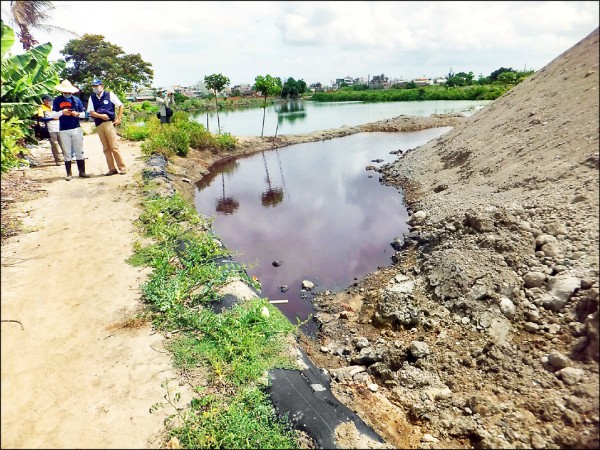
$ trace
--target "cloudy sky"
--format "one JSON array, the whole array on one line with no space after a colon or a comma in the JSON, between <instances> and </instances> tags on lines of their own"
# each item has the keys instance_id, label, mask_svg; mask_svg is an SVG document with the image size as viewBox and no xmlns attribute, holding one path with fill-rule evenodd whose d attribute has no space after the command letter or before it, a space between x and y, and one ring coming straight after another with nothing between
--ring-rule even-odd
<instances>
[{"instance_id":1,"label":"cloudy sky","mask_svg":"<svg viewBox=\"0 0 600 450\"><path fill-rule=\"evenodd\" d=\"M283 78L303 79L307 84L318 82L325 84L348 75L354 78L384 74L390 78L443 77L450 71L488 75L500 67L538 70L599 27L599 1L495 1L465 2L317 1L218 2L190 1L52 1L56 8L49 23L78 33L101 34L109 42L122 48L125 53L138 53L154 69L154 86L191 85L210 74L221 73L230 78L230 86L245 83L252 84L256 76L269 74ZM34 31L34 37L41 43L50 41L53 45L52 59L61 58L60 51L73 36L65 33ZM10 1L2 1L2 16L5 22ZM11 51L18 53L23 52L18 42Z\"/></svg>"}]
</instances>

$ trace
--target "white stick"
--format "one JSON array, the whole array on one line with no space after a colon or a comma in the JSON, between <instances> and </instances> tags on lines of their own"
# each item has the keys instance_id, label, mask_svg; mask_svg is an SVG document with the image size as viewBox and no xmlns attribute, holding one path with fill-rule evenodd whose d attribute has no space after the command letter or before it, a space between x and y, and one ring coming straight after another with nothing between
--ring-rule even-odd
<instances>
[{"instance_id":1,"label":"white stick","mask_svg":"<svg viewBox=\"0 0 600 450\"><path fill-rule=\"evenodd\" d=\"M288 300L286 299L282 300L270 300L269 303L274 304L288 303Z\"/></svg>"}]
</instances>

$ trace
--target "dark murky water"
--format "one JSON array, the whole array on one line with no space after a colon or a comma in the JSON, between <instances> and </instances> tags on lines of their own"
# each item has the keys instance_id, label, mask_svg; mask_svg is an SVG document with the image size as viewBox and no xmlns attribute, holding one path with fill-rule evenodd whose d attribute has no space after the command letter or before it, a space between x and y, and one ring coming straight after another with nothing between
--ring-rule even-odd
<instances>
[{"instance_id":1,"label":"dark murky water","mask_svg":"<svg viewBox=\"0 0 600 450\"><path fill-rule=\"evenodd\" d=\"M213 229L227 247L234 252L236 261L250 266L248 273L261 281L262 295L272 300L287 299L289 303L276 305L293 323L307 319L314 311L310 300L301 289L303 280L313 281L316 290L342 290L364 275L390 263L394 252L390 245L394 238L402 236L407 230L407 215L402 193L393 187L381 185L378 172L365 169L370 165L377 167L398 159L391 151L415 148L449 131L449 127L414 132L392 133L362 133L326 141L294 145L249 156L215 166L210 174L197 184L195 203L197 211L206 216L214 216ZM310 320L304 331L310 334L317 328ZM280 291L282 286L288 286L287 292ZM274 260L282 263L277 267L273 265Z\"/></svg>"}]
</instances>

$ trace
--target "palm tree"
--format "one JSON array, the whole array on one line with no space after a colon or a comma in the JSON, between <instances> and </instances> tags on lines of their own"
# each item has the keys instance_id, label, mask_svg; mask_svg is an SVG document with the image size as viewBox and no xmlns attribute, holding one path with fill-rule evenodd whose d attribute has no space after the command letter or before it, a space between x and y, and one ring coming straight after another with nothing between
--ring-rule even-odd
<instances>
[{"instance_id":1,"label":"palm tree","mask_svg":"<svg viewBox=\"0 0 600 450\"><path fill-rule=\"evenodd\" d=\"M78 36L76 33L47 23L51 18L51 14L56 8L51 1L39 0L11 0L10 5L12 16L12 20L18 29L16 33L25 51L29 50L39 43L33 36L31 32L34 29L39 29L47 32L56 30L57 31L66 32Z\"/></svg>"}]
</instances>

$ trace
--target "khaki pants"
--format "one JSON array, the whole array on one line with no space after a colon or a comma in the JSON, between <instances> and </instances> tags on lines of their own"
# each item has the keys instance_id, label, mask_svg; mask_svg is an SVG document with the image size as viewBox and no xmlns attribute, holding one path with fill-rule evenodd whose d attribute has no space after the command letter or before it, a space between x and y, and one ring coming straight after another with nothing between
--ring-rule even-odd
<instances>
[{"instance_id":1,"label":"khaki pants","mask_svg":"<svg viewBox=\"0 0 600 450\"><path fill-rule=\"evenodd\" d=\"M51 146L52 153L56 164L58 165L61 161L60 155L62 154L62 150L60 146L58 138L59 134L59 132L49 132L49 139Z\"/></svg>"},{"instance_id":2,"label":"khaki pants","mask_svg":"<svg viewBox=\"0 0 600 450\"><path fill-rule=\"evenodd\" d=\"M114 125L111 121L106 121L96 127L100 139L103 147L103 151L110 171L114 171L118 168L119 172L126 173L126 167L119 151L118 139Z\"/></svg>"}]
</instances>

